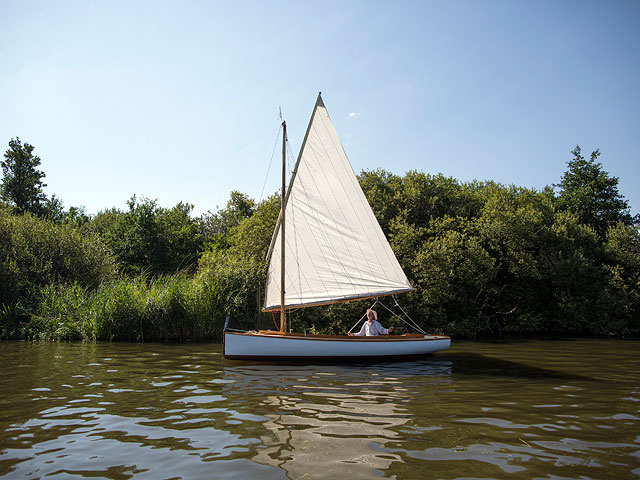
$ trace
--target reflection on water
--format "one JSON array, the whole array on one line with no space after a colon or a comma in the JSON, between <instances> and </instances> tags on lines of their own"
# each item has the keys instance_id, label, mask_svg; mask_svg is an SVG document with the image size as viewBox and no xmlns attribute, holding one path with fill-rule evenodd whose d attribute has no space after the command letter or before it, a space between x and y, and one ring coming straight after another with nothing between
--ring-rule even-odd
<instances>
[{"instance_id":1,"label":"reflection on water","mask_svg":"<svg viewBox=\"0 0 640 480\"><path fill-rule=\"evenodd\" d=\"M431 359L425 361L392 365L316 366L239 365L225 368L225 376L230 382L223 391L230 401L246 402L248 397L253 399L250 403L267 417L262 426L268 430L260 437L261 445L252 459L258 463L282 468L290 478L337 478L344 475L357 478L369 478L388 469L393 462L401 461L400 455L381 451L373 446L402 439L399 428L410 420L411 415L406 406L412 393L406 381L419 375L425 387L445 381L450 383L451 362Z\"/></svg>"},{"instance_id":2,"label":"reflection on water","mask_svg":"<svg viewBox=\"0 0 640 480\"><path fill-rule=\"evenodd\" d=\"M0 343L3 374L0 378L0 478L263 478L267 479L330 478L480 478L640 478L640 341L598 340L562 341L531 341L499 344L455 343L450 350L418 361L356 365L282 365L227 361L222 358L220 345L47 344Z\"/></svg>"}]
</instances>

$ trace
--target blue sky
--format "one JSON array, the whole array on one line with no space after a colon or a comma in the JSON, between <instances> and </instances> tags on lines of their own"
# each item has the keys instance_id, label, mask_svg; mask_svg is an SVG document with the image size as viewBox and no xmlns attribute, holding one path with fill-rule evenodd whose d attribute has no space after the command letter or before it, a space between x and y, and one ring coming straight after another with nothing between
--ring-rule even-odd
<instances>
[{"instance_id":1,"label":"blue sky","mask_svg":"<svg viewBox=\"0 0 640 480\"><path fill-rule=\"evenodd\" d=\"M577 143L587 155L598 147L605 170L620 178L619 189L637 214L640 210L640 1L546 1L236 1L0 1L0 149L4 152L15 136L35 146L46 174L47 194L56 194L67 207L84 205L90 214L109 207L124 208L132 194L149 197L169 208L180 201L194 204L196 214L223 207L234 189L259 200L279 127L278 108L287 122L292 151L297 154L316 95L320 91L355 171L381 168L400 175L410 170L444 174L462 181L487 180L539 189L558 182ZM273 193L279 186L278 168L272 166L263 197Z\"/></svg>"}]
</instances>

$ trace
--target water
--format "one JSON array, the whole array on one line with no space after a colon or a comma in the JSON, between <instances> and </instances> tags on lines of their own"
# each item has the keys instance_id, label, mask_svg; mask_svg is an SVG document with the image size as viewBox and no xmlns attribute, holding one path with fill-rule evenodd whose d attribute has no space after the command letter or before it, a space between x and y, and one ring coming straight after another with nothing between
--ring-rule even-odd
<instances>
[{"instance_id":1,"label":"water","mask_svg":"<svg viewBox=\"0 0 640 480\"><path fill-rule=\"evenodd\" d=\"M354 478L403 478L617 479L640 478L640 341L604 340L566 340L558 341L527 341L496 344L455 342L450 350L419 361L357 365L283 365L225 361L218 345L52 344L0 343L0 478L109 478L113 479L244 478L279 479Z\"/></svg>"}]
</instances>

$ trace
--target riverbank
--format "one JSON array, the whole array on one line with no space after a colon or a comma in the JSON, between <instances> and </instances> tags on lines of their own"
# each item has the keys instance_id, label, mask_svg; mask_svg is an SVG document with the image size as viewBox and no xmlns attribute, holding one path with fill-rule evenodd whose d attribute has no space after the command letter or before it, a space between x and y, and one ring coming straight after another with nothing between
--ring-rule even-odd
<instances>
[{"instance_id":1,"label":"riverbank","mask_svg":"<svg viewBox=\"0 0 640 480\"><path fill-rule=\"evenodd\" d=\"M399 297L403 309L427 332L465 338L516 334L553 336L558 335L624 336L640 334L640 230L626 207L612 217L584 218L574 210L567 195L487 182L462 183L450 178L411 171L402 177L382 171L364 171L358 177L377 218L415 292ZM275 195L257 204L238 192L232 192L228 205L217 213L196 219L190 216L191 206L180 203L171 209L160 208L154 200L131 198L128 211L107 210L91 218L67 217L55 220L14 212L0 205L0 339L171 341L218 340L225 317L230 313L233 328L273 328L272 318L262 313L266 268L265 257L279 213L279 198ZM370 305L369 301L298 310L291 319L290 328L328 334L345 333ZM395 323L380 308L381 320L387 327ZM393 309L393 299L384 301Z\"/></svg>"}]
</instances>

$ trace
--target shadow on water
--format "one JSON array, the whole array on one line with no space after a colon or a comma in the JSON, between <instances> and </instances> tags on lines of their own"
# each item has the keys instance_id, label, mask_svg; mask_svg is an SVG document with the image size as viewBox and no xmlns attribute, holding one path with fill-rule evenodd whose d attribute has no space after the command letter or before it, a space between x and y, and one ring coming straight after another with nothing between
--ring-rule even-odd
<instances>
[{"instance_id":1,"label":"shadow on water","mask_svg":"<svg viewBox=\"0 0 640 480\"><path fill-rule=\"evenodd\" d=\"M531 365L510 360L501 359L480 354L467 352L455 353L451 352L443 355L439 358L450 360L453 373L457 375L476 376L509 377L517 379L546 379L569 380L600 381L599 379L582 375L533 366Z\"/></svg>"}]
</instances>

